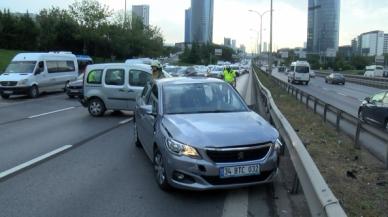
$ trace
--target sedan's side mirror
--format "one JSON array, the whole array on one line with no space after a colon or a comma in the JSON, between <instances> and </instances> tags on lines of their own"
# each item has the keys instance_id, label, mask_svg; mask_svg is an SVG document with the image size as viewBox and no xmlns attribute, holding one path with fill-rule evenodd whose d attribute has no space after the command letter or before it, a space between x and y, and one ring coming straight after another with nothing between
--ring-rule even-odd
<instances>
[{"instance_id":1,"label":"sedan's side mirror","mask_svg":"<svg viewBox=\"0 0 388 217\"><path fill-rule=\"evenodd\" d=\"M140 110L143 111L141 112L147 115L157 116L156 115L156 114L153 110L153 109L152 105L142 105L144 106L140 106Z\"/></svg>"},{"instance_id":2,"label":"sedan's side mirror","mask_svg":"<svg viewBox=\"0 0 388 217\"><path fill-rule=\"evenodd\" d=\"M369 103L370 103L370 97L366 97L364 100Z\"/></svg>"}]
</instances>

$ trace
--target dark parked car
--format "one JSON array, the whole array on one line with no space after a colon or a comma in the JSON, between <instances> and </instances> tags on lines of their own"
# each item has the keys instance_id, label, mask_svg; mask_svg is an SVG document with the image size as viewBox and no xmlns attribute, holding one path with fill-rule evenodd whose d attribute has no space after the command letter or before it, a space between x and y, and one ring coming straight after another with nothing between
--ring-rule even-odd
<instances>
[{"instance_id":1,"label":"dark parked car","mask_svg":"<svg viewBox=\"0 0 388 217\"><path fill-rule=\"evenodd\" d=\"M345 78L342 74L338 73L331 73L330 75L326 76L325 81L326 83L333 84L341 84L345 85Z\"/></svg>"},{"instance_id":2,"label":"dark parked car","mask_svg":"<svg viewBox=\"0 0 388 217\"><path fill-rule=\"evenodd\" d=\"M83 93L83 82L84 74L81 74L77 79L76 81L71 82L67 84L66 89L66 93L69 97L70 98L80 97Z\"/></svg>"},{"instance_id":3,"label":"dark parked car","mask_svg":"<svg viewBox=\"0 0 388 217\"><path fill-rule=\"evenodd\" d=\"M366 97L359 108L358 115L361 120L375 124L376 124L388 130L388 90L386 90L386 91L378 93L371 97Z\"/></svg>"},{"instance_id":4,"label":"dark parked car","mask_svg":"<svg viewBox=\"0 0 388 217\"><path fill-rule=\"evenodd\" d=\"M272 182L277 173L278 161L278 155L282 145L278 139L279 134L269 123L256 113L250 110L236 90L223 81L213 78L191 77L161 79L147 85L138 99L135 111L135 136L137 146L142 146L149 159L153 162L155 176L157 183L163 190L170 186L185 189L199 190L220 189L241 187Z\"/></svg>"}]
</instances>

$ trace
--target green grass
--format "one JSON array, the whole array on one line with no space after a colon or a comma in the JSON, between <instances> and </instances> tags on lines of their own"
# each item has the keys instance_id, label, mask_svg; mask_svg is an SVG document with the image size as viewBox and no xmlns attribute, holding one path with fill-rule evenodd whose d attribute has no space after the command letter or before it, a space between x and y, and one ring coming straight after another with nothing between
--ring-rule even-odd
<instances>
[{"instance_id":1,"label":"green grass","mask_svg":"<svg viewBox=\"0 0 388 217\"><path fill-rule=\"evenodd\" d=\"M20 53L20 51L10 50L8 50L0 49L0 73L4 71L14 56L18 53Z\"/></svg>"},{"instance_id":2,"label":"green grass","mask_svg":"<svg viewBox=\"0 0 388 217\"><path fill-rule=\"evenodd\" d=\"M387 216L388 210L388 187L375 184L382 180L388 182L388 172L376 158L370 155L367 151L354 149L353 142L349 137L337 132L332 126L325 124L320 116L313 113L311 109L307 109L305 105L296 100L283 89L282 89L268 76L263 73L257 73L261 82L270 90L273 98L279 108L291 124L307 147L307 149L329 186L341 203L345 210L348 216ZM355 171L356 179L351 178L346 175L348 171Z\"/></svg>"}]
</instances>

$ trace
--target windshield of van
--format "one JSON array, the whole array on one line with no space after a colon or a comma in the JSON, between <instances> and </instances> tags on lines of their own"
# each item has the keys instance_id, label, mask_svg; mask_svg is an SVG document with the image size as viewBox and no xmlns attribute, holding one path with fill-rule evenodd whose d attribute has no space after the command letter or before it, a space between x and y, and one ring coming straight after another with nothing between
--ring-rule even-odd
<instances>
[{"instance_id":1,"label":"windshield of van","mask_svg":"<svg viewBox=\"0 0 388 217\"><path fill-rule=\"evenodd\" d=\"M300 73L309 73L309 67L307 66L296 66L295 72Z\"/></svg>"},{"instance_id":2,"label":"windshield of van","mask_svg":"<svg viewBox=\"0 0 388 217\"><path fill-rule=\"evenodd\" d=\"M34 67L35 69L36 61L18 61L16 62L11 62L6 69L4 73L33 73Z\"/></svg>"}]
</instances>

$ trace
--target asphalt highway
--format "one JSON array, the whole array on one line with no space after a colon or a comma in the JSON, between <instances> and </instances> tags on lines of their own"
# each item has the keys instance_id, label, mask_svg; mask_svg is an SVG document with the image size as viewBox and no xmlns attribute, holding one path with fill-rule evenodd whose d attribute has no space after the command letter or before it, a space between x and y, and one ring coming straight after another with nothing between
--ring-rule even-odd
<instances>
[{"instance_id":1,"label":"asphalt highway","mask_svg":"<svg viewBox=\"0 0 388 217\"><path fill-rule=\"evenodd\" d=\"M81 107L77 100L68 99L64 93L44 94L37 99L29 99L25 97L18 97L0 101L0 217L24 216L55 217L78 216L82 217L117 216L138 216L179 217L202 216L221 217L274 216L281 210L287 210L288 206L285 198L275 199L282 188L279 180L275 182L274 187L267 185L241 189L204 192L196 192L177 190L166 192L160 190L154 180L152 165L141 148L134 147L133 132L134 125L131 113L126 112L120 115L107 114L100 118L92 118L85 108ZM237 89L242 93L247 94L248 74L239 79ZM292 211L288 210L289 215L281 216L292 216Z\"/></svg>"}]
</instances>

